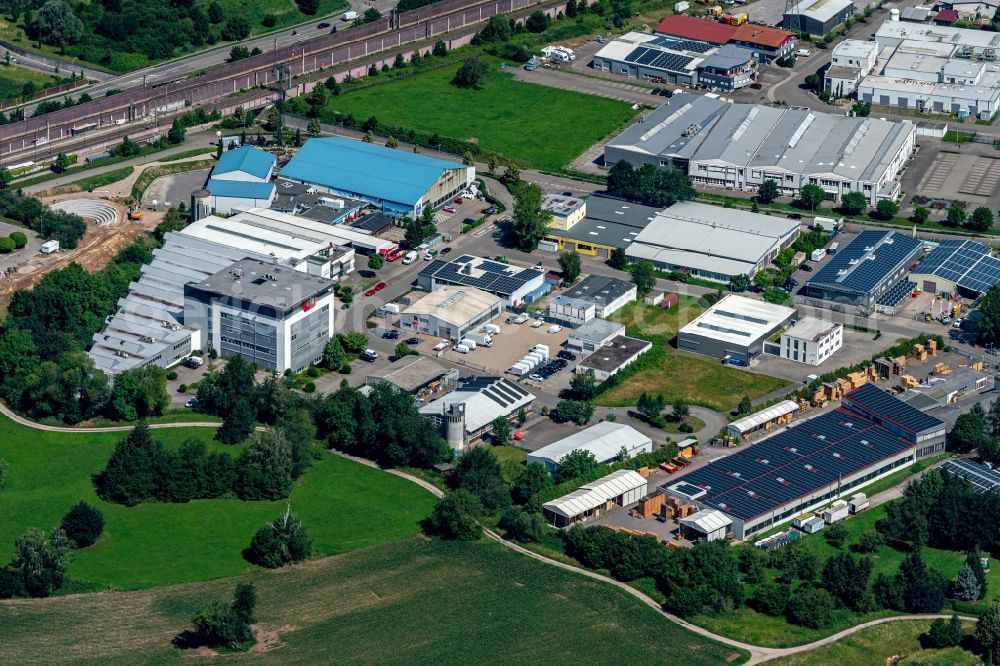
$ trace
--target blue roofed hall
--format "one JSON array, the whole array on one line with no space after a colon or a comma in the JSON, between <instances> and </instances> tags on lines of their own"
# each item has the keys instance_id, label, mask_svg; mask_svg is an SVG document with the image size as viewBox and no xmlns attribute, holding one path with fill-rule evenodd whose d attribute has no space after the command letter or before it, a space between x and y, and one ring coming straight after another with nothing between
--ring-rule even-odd
<instances>
[{"instance_id":1,"label":"blue roofed hall","mask_svg":"<svg viewBox=\"0 0 1000 666\"><path fill-rule=\"evenodd\" d=\"M436 209L467 188L475 179L475 167L341 137L310 138L280 172L283 178L308 184L325 191L368 201L382 208L385 213L396 215L418 215L427 204Z\"/></svg>"},{"instance_id":2,"label":"blue roofed hall","mask_svg":"<svg viewBox=\"0 0 1000 666\"><path fill-rule=\"evenodd\" d=\"M223 180L252 181L265 182L271 180L276 162L276 156L255 147L244 146L237 149L224 152L212 171L211 179Z\"/></svg>"},{"instance_id":3,"label":"blue roofed hall","mask_svg":"<svg viewBox=\"0 0 1000 666\"><path fill-rule=\"evenodd\" d=\"M276 189L274 184L270 182L262 182L230 180L211 178L207 183L206 188L210 194L211 208L217 212L229 215L235 208L266 208L270 207L275 197Z\"/></svg>"}]
</instances>

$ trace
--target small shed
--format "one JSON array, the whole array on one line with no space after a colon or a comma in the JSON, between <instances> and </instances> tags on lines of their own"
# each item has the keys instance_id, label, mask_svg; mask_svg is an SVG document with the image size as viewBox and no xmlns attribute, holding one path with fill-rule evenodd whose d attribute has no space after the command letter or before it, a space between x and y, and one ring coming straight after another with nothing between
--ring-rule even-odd
<instances>
[{"instance_id":1,"label":"small shed","mask_svg":"<svg viewBox=\"0 0 1000 666\"><path fill-rule=\"evenodd\" d=\"M732 524L732 520L719 510L701 510L679 521L682 536L690 540L702 540L711 541L725 539Z\"/></svg>"},{"instance_id":2,"label":"small shed","mask_svg":"<svg viewBox=\"0 0 1000 666\"><path fill-rule=\"evenodd\" d=\"M807 534L812 534L822 530L826 523L822 517L813 517L801 523L800 529Z\"/></svg>"}]
</instances>

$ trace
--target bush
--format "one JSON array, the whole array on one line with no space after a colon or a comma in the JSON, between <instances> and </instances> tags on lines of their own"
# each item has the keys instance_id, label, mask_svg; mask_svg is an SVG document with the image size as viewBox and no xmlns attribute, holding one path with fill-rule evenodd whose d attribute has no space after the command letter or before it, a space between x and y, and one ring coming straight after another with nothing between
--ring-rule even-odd
<instances>
[{"instance_id":1,"label":"bush","mask_svg":"<svg viewBox=\"0 0 1000 666\"><path fill-rule=\"evenodd\" d=\"M178 392L184 394L182 393L186 393L188 389L188 385L184 384L180 384L178 388Z\"/></svg>"},{"instance_id":2,"label":"bush","mask_svg":"<svg viewBox=\"0 0 1000 666\"><path fill-rule=\"evenodd\" d=\"M693 426L688 423L681 423L678 427L678 431L682 433L692 433L694 430Z\"/></svg>"},{"instance_id":3,"label":"bush","mask_svg":"<svg viewBox=\"0 0 1000 666\"><path fill-rule=\"evenodd\" d=\"M103 514L97 509L82 501L81 501L75 505L71 509L62 519L61 526L67 537L75 543L78 548L83 548L91 545L96 542L103 530L104 524Z\"/></svg>"},{"instance_id":4,"label":"bush","mask_svg":"<svg viewBox=\"0 0 1000 666\"><path fill-rule=\"evenodd\" d=\"M666 601L665 606L670 612L683 618L689 618L701 612L703 608L702 595L696 590L685 588L677 588L671 594Z\"/></svg>"},{"instance_id":5,"label":"bush","mask_svg":"<svg viewBox=\"0 0 1000 666\"><path fill-rule=\"evenodd\" d=\"M20 249L26 246L27 242L27 237L24 233L20 232L12 232L9 237L14 243L16 249Z\"/></svg>"},{"instance_id":6,"label":"bush","mask_svg":"<svg viewBox=\"0 0 1000 666\"><path fill-rule=\"evenodd\" d=\"M322 370L315 366L310 366L307 371L306 374L310 377L316 378L322 376Z\"/></svg>"},{"instance_id":7,"label":"bush","mask_svg":"<svg viewBox=\"0 0 1000 666\"><path fill-rule=\"evenodd\" d=\"M250 560L268 568L276 568L306 559L311 552L311 542L302 523L289 510L274 522L260 529L254 536L250 544Z\"/></svg>"},{"instance_id":8,"label":"bush","mask_svg":"<svg viewBox=\"0 0 1000 666\"><path fill-rule=\"evenodd\" d=\"M773 582L760 584L750 601L750 605L756 610L762 613L773 616L781 616L785 614L791 595L789 585Z\"/></svg>"},{"instance_id":9,"label":"bush","mask_svg":"<svg viewBox=\"0 0 1000 666\"><path fill-rule=\"evenodd\" d=\"M824 588L800 588L789 600L786 612L787 619L792 623L811 628L816 629L828 624L835 607L834 599Z\"/></svg>"},{"instance_id":10,"label":"bush","mask_svg":"<svg viewBox=\"0 0 1000 666\"><path fill-rule=\"evenodd\" d=\"M169 381L173 381L177 379L179 374L175 371L171 370L166 373L166 379Z\"/></svg>"},{"instance_id":11,"label":"bush","mask_svg":"<svg viewBox=\"0 0 1000 666\"><path fill-rule=\"evenodd\" d=\"M12 252L15 248L15 243L11 238L7 237L0 237L0 253L6 254Z\"/></svg>"},{"instance_id":12,"label":"bush","mask_svg":"<svg viewBox=\"0 0 1000 666\"><path fill-rule=\"evenodd\" d=\"M428 526L432 532L437 534L444 538L466 541L474 541L479 539L482 533L481 528L477 521L483 510L480 499L468 491L461 488L446 495L437 502L428 521Z\"/></svg>"},{"instance_id":13,"label":"bush","mask_svg":"<svg viewBox=\"0 0 1000 666\"><path fill-rule=\"evenodd\" d=\"M310 394L316 392L316 386L315 382L309 381L311 382L306 383L304 387L303 386L303 391Z\"/></svg>"}]
</instances>

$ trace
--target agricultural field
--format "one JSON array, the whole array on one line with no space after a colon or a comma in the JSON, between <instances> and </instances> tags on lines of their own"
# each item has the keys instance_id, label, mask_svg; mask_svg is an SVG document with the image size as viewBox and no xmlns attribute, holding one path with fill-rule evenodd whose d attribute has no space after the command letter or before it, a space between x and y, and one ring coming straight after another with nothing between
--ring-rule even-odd
<instances>
[{"instance_id":1,"label":"agricultural field","mask_svg":"<svg viewBox=\"0 0 1000 666\"><path fill-rule=\"evenodd\" d=\"M375 663L448 664L529 662L551 664L613 663L626 653L634 663L683 663L688 666L713 666L745 662L745 653L692 634L620 590L515 554L494 543L465 543L411 538L272 572L258 571L251 575L258 592L257 614L261 635L268 637L262 652L229 655L226 659L290 664L305 663L371 664ZM6 663L41 662L179 662L187 655L170 645L171 639L189 626L192 615L206 602L231 597L234 578L151 590L74 596L49 600L0 602L0 634L19 638L0 643L0 660Z\"/></svg>"},{"instance_id":2,"label":"agricultural field","mask_svg":"<svg viewBox=\"0 0 1000 666\"><path fill-rule=\"evenodd\" d=\"M255 531L290 506L308 528L316 556L330 555L412 535L419 531L419 521L429 514L434 498L410 482L326 452L297 483L288 502L245 502L234 499L199 500L184 504L144 504L130 508L98 500L90 477L102 469L123 433L69 434L35 431L0 418L0 455L9 465L9 487L0 494L4 509L0 514L0 561L6 561L12 552L15 538L29 527L48 529L58 525L65 512L80 499L97 506L105 515L106 531L96 545L76 552L68 573L74 589L114 588L133 589L242 574L255 568L241 557ZM239 449L211 442L211 428L172 428L152 431L167 447L176 447L187 437L198 437L209 443L210 450L228 449L235 454Z\"/></svg>"},{"instance_id":3,"label":"agricultural field","mask_svg":"<svg viewBox=\"0 0 1000 666\"><path fill-rule=\"evenodd\" d=\"M536 168L561 169L592 145L630 120L635 113L623 102L517 81L508 73L500 71L497 58L483 58L491 66L482 89L460 88L450 84L458 64L370 86L332 98L324 110L325 120L333 120L333 112L350 114L359 119L375 116L380 123L477 143L484 150L502 154Z\"/></svg>"},{"instance_id":4,"label":"agricultural field","mask_svg":"<svg viewBox=\"0 0 1000 666\"><path fill-rule=\"evenodd\" d=\"M22 96L26 84L32 84L35 91L40 91L59 84L61 79L26 68L14 65L3 64L4 60L0 59L0 100L14 99Z\"/></svg>"},{"instance_id":5,"label":"agricultural field","mask_svg":"<svg viewBox=\"0 0 1000 666\"><path fill-rule=\"evenodd\" d=\"M923 649L919 639L920 635L926 632L930 625L928 621L916 622L901 621L888 623L864 629L831 645L768 662L774 666L840 666L847 663L853 666L882 666L893 663L903 666L972 666L982 662L979 657L959 647L944 649ZM965 623L967 637L973 630L973 624Z\"/></svg>"}]
</instances>

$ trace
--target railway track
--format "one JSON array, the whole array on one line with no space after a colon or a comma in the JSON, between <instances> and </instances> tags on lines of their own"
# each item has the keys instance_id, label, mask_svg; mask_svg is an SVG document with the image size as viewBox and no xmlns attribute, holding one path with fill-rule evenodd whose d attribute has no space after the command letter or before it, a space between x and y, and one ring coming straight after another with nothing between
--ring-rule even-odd
<instances>
[{"instance_id":1,"label":"railway track","mask_svg":"<svg viewBox=\"0 0 1000 666\"><path fill-rule=\"evenodd\" d=\"M445 42L450 48L466 44L481 24L495 14L509 14L519 17L537 9L554 13L566 0L490 0L470 3L466 0L444 0L410 12L394 14L375 22L350 28L236 62L228 63L176 79L135 86L117 94L0 127L0 163L10 163L63 151L71 145L87 145L81 137L112 127L122 126L119 137L133 132L137 122L152 120L154 124L191 107L217 106L243 91L277 86L276 65L283 65L287 76L297 80L290 90L295 95L302 87L300 77L322 70L327 74L348 71L347 65L357 62L362 69L353 69L355 75L365 72L368 63L394 57L395 53L412 51L439 40Z\"/></svg>"}]
</instances>

